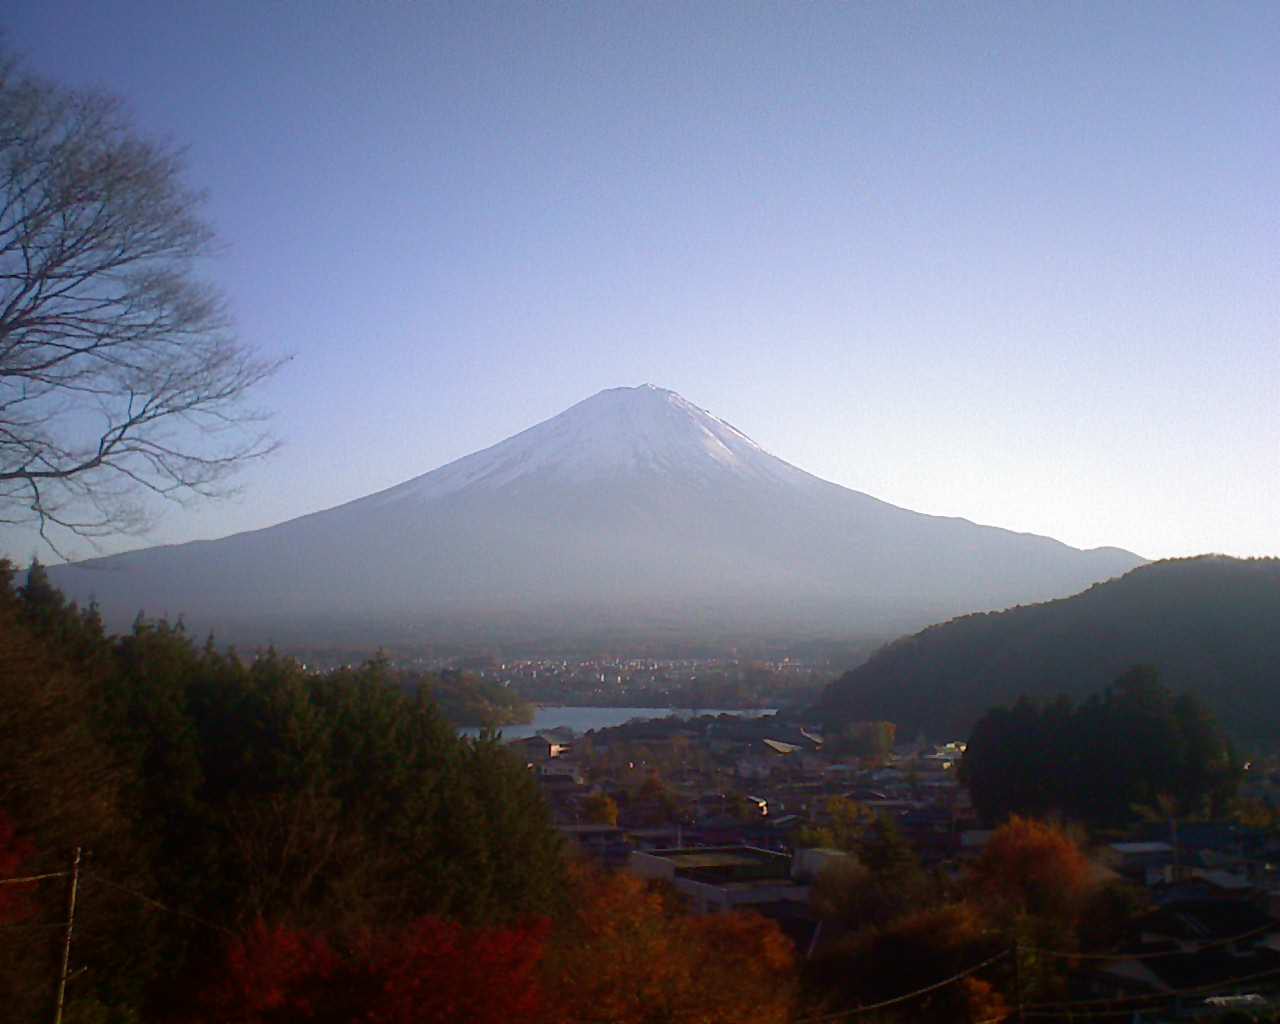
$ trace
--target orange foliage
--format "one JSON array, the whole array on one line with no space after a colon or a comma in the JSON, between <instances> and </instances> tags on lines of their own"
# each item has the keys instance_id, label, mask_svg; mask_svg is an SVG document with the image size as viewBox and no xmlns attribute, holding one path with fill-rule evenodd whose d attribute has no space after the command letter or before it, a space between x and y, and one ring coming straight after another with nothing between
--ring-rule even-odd
<instances>
[{"instance_id":1,"label":"orange foliage","mask_svg":"<svg viewBox=\"0 0 1280 1024\"><path fill-rule=\"evenodd\" d=\"M706 1022L783 1022L791 1019L794 958L792 945L773 922L753 912L731 912L684 919L685 954L690 960L686 1012L688 1019Z\"/></svg>"},{"instance_id":2,"label":"orange foliage","mask_svg":"<svg viewBox=\"0 0 1280 1024\"><path fill-rule=\"evenodd\" d=\"M780 1024L790 1018L793 996L793 956L790 945L774 924L756 915L736 913L699 917L682 914L658 889L628 874L601 875L580 869L573 882L578 891L577 914L554 942L545 973L549 990L547 1024L587 1020L605 1020L618 1024L675 1019L697 1024L735 1024L748 1020L762 1024Z\"/></svg>"},{"instance_id":3,"label":"orange foliage","mask_svg":"<svg viewBox=\"0 0 1280 1024\"><path fill-rule=\"evenodd\" d=\"M1002 1020L1010 1015L1007 1003L991 983L974 976L970 976L961 980L958 986L965 1006L965 1020L969 1022L981 1022Z\"/></svg>"},{"instance_id":4,"label":"orange foliage","mask_svg":"<svg viewBox=\"0 0 1280 1024\"><path fill-rule=\"evenodd\" d=\"M619 812L618 804L610 797L604 794L592 794L582 800L581 807L582 814L586 823L611 826L618 826Z\"/></svg>"},{"instance_id":5,"label":"orange foliage","mask_svg":"<svg viewBox=\"0 0 1280 1024\"><path fill-rule=\"evenodd\" d=\"M1058 826L1032 819L1014 816L993 834L983 854L973 869L974 879L988 896L1010 903L1019 911L1073 922L1079 915L1092 884L1088 862L1075 842Z\"/></svg>"}]
</instances>

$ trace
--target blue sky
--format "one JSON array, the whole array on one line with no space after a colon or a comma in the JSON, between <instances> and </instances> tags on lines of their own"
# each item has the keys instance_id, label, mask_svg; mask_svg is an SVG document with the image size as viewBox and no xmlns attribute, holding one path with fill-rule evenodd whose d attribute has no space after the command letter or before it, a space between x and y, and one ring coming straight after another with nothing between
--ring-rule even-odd
<instances>
[{"instance_id":1,"label":"blue sky","mask_svg":"<svg viewBox=\"0 0 1280 1024\"><path fill-rule=\"evenodd\" d=\"M1199 553L1280 554L1280 67L1280 6L1273 3L848 4L662 3L81 3L17 0L2 25L29 68L68 85L101 87L126 99L141 132L187 146L189 183L209 191L206 212L225 248L203 271L226 292L245 340L294 359L260 396L286 446L274 459L243 474L237 501L165 512L149 543L217 536L305 514L391 485L510 435L605 387L649 382L676 389L806 470L909 508L1054 536L1077 546L1116 544L1150 557ZM0 536L19 559L37 549L33 537Z\"/></svg>"}]
</instances>

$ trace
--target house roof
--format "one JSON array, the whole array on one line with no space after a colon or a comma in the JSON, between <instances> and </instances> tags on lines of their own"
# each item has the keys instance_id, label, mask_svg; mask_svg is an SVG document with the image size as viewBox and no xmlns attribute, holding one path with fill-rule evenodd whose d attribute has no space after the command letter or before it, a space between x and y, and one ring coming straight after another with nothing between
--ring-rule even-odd
<instances>
[{"instance_id":1,"label":"house roof","mask_svg":"<svg viewBox=\"0 0 1280 1024\"><path fill-rule=\"evenodd\" d=\"M1123 855L1135 856L1165 853L1172 854L1173 850L1172 846L1166 842L1122 842L1110 844L1110 849Z\"/></svg>"},{"instance_id":2,"label":"house roof","mask_svg":"<svg viewBox=\"0 0 1280 1024\"><path fill-rule=\"evenodd\" d=\"M756 884L765 881L790 878L790 857L784 854L743 845L716 848L690 848L648 851L649 856L658 857L671 862L677 876L696 881L719 885L736 884Z\"/></svg>"},{"instance_id":3,"label":"house roof","mask_svg":"<svg viewBox=\"0 0 1280 1024\"><path fill-rule=\"evenodd\" d=\"M1240 891L1252 889L1253 885L1248 879L1230 872L1221 870L1201 870L1197 872L1197 876L1216 888L1231 891Z\"/></svg>"},{"instance_id":4,"label":"house roof","mask_svg":"<svg viewBox=\"0 0 1280 1024\"><path fill-rule=\"evenodd\" d=\"M566 745L565 740L554 735L546 733L536 733L529 736L509 741L508 746L520 746L547 745L562 746Z\"/></svg>"}]
</instances>

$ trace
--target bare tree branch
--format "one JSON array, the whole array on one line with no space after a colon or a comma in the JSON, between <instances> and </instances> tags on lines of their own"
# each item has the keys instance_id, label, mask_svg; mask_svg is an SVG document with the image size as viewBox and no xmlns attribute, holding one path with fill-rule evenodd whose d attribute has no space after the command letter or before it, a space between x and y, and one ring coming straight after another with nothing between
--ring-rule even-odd
<instances>
[{"instance_id":1,"label":"bare tree branch","mask_svg":"<svg viewBox=\"0 0 1280 1024\"><path fill-rule=\"evenodd\" d=\"M259 429L264 416L246 405L246 396L282 363L261 358L234 337L221 295L194 277L194 263L209 254L213 232L196 216L201 198L181 182L182 162L176 151L138 138L115 100L99 94L72 91L19 73L14 62L0 55L0 522L33 524L52 547L51 529L89 538L144 528L139 498L147 492L173 499L225 495L229 476L240 466L273 450L276 442Z\"/></svg>"}]
</instances>

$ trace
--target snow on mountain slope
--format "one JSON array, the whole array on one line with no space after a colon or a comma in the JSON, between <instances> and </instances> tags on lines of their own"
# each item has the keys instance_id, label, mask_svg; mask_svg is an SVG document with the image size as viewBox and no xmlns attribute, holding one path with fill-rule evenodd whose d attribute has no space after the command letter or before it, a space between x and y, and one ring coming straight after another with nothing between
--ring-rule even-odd
<instances>
[{"instance_id":1,"label":"snow on mountain slope","mask_svg":"<svg viewBox=\"0 0 1280 1024\"><path fill-rule=\"evenodd\" d=\"M538 623L542 629L586 629L590 623L662 624L670 630L706 628L844 632L917 626L960 613L1067 595L1138 565L1138 557L1112 548L1083 552L1053 540L905 510L808 474L766 452L743 433L668 390L647 386L606 390L498 444L376 494L274 526L214 541L149 549L54 569L55 582L78 599L97 598L109 623L121 626L141 608L152 614L185 614L190 625L232 636L247 623L312 623L406 621L427 632Z\"/></svg>"},{"instance_id":2,"label":"snow on mountain slope","mask_svg":"<svg viewBox=\"0 0 1280 1024\"><path fill-rule=\"evenodd\" d=\"M471 487L495 490L524 478L539 477L560 485L578 485L626 474L660 474L693 477L726 474L770 483L807 485L817 479L768 453L743 433L672 391L646 384L639 387L607 389L557 415L491 447L362 500L359 504L393 502L409 498L428 502Z\"/></svg>"}]
</instances>

